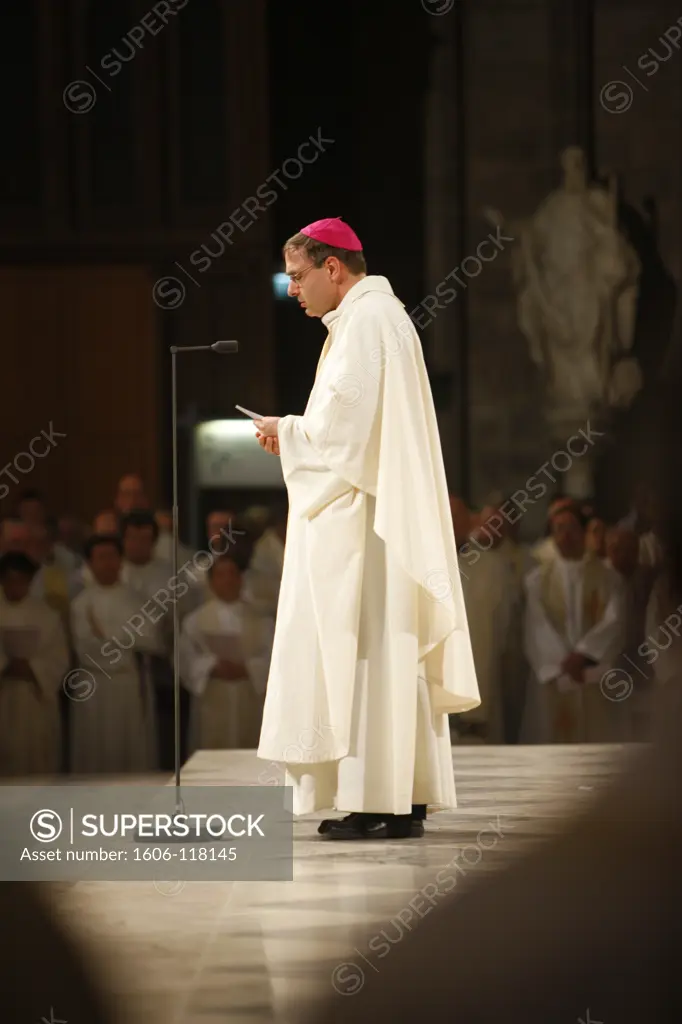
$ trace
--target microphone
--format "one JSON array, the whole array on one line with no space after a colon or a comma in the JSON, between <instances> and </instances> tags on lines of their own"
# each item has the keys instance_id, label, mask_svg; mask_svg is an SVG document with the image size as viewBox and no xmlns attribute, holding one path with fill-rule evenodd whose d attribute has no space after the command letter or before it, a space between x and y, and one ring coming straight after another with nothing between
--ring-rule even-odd
<instances>
[{"instance_id":1,"label":"microphone","mask_svg":"<svg viewBox=\"0 0 682 1024\"><path fill-rule=\"evenodd\" d=\"M238 340L220 340L210 345L194 346L170 346L170 352L174 355L180 352L190 352L213 351L219 354L235 354L238 350Z\"/></svg>"}]
</instances>

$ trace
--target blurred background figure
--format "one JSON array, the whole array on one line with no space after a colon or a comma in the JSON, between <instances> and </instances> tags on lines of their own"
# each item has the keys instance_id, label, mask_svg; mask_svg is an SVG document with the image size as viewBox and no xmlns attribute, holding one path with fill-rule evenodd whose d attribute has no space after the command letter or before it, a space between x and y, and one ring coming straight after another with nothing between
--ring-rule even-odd
<instances>
[{"instance_id":1,"label":"blurred background figure","mask_svg":"<svg viewBox=\"0 0 682 1024\"><path fill-rule=\"evenodd\" d=\"M173 555L173 516L171 510L158 510L155 514L155 518L158 529L158 537L154 551L154 558L172 565ZM194 552L186 545L179 541L178 546L178 566L182 565L187 561L192 559Z\"/></svg>"},{"instance_id":2,"label":"blurred background figure","mask_svg":"<svg viewBox=\"0 0 682 1024\"><path fill-rule=\"evenodd\" d=\"M190 749L253 749L258 745L274 632L274 622L265 618L253 605L243 599L243 575L250 553L244 544L233 547L214 561L208 572L210 595L202 606L187 616L183 624L181 654L182 678L187 690L192 694L190 734Z\"/></svg>"},{"instance_id":3,"label":"blurred background figure","mask_svg":"<svg viewBox=\"0 0 682 1024\"><path fill-rule=\"evenodd\" d=\"M121 523L119 515L114 509L99 512L93 519L92 530L93 534L115 534L119 532Z\"/></svg>"},{"instance_id":4,"label":"blurred background figure","mask_svg":"<svg viewBox=\"0 0 682 1024\"><path fill-rule=\"evenodd\" d=\"M466 543L473 527L473 522L472 513L463 499L451 493L450 498L450 504L455 538L459 549Z\"/></svg>"},{"instance_id":5,"label":"blurred background figure","mask_svg":"<svg viewBox=\"0 0 682 1024\"><path fill-rule=\"evenodd\" d=\"M469 535L471 559L467 558L462 568L462 586L481 701L480 706L473 710L456 716L456 726L461 742L477 741L498 744L504 742L504 679L505 657L514 610L518 602L521 582L510 569L509 560L502 547L504 538L503 526L504 520L497 507L487 506L480 512L480 523Z\"/></svg>"},{"instance_id":6,"label":"blurred background figure","mask_svg":"<svg viewBox=\"0 0 682 1024\"><path fill-rule=\"evenodd\" d=\"M31 595L31 586L38 570L37 564L21 552L10 552L0 556L0 587L2 594L0 605L0 774L6 776L53 775L59 771L62 757L62 738L58 696L65 676L69 668L69 651L66 634L59 616L42 598Z\"/></svg>"},{"instance_id":7,"label":"blurred background figure","mask_svg":"<svg viewBox=\"0 0 682 1024\"><path fill-rule=\"evenodd\" d=\"M75 567L82 565L84 549L88 531L84 523L75 516L67 515L59 518L57 525L57 542L55 546L56 550L62 548L71 553L75 559Z\"/></svg>"},{"instance_id":8,"label":"blurred background figure","mask_svg":"<svg viewBox=\"0 0 682 1024\"><path fill-rule=\"evenodd\" d=\"M586 550L586 518L579 503L561 502L550 510L551 536L556 548L556 556L531 572L526 581L525 647L532 674L529 684L523 729L524 742L559 743L599 742L609 708L598 684L601 673L595 678L588 676L588 670L611 662L620 652L624 643L625 613L624 585L616 573L599 558Z\"/></svg>"},{"instance_id":9,"label":"blurred background figure","mask_svg":"<svg viewBox=\"0 0 682 1024\"><path fill-rule=\"evenodd\" d=\"M0 525L0 553L17 552L26 553L31 539L31 529L26 523L19 519L9 518L5 518Z\"/></svg>"},{"instance_id":10,"label":"blurred background figure","mask_svg":"<svg viewBox=\"0 0 682 1024\"><path fill-rule=\"evenodd\" d=\"M586 532L586 550L599 558L604 558L606 555L606 533L607 525L605 521L599 517L593 516L588 521Z\"/></svg>"},{"instance_id":11,"label":"blurred background figure","mask_svg":"<svg viewBox=\"0 0 682 1024\"><path fill-rule=\"evenodd\" d=\"M272 516L272 510L265 506L256 505L248 507L240 517L240 521L246 531L252 543L256 543L271 524Z\"/></svg>"},{"instance_id":12,"label":"blurred background figure","mask_svg":"<svg viewBox=\"0 0 682 1024\"><path fill-rule=\"evenodd\" d=\"M124 515L135 509L150 509L150 502L145 489L144 482L139 474L128 474L120 478L117 487L114 502L115 509L119 515Z\"/></svg>"},{"instance_id":13,"label":"blurred background figure","mask_svg":"<svg viewBox=\"0 0 682 1024\"><path fill-rule=\"evenodd\" d=\"M43 600L58 613L65 629L69 631L69 608L70 602L80 588L76 567L70 569L58 561L55 552L55 533L53 520L47 520L45 524L34 524L29 527L30 533L25 552L39 567L32 583L31 591L32 595Z\"/></svg>"},{"instance_id":14,"label":"blurred background figure","mask_svg":"<svg viewBox=\"0 0 682 1024\"><path fill-rule=\"evenodd\" d=\"M288 505L282 504L274 508L269 518L267 527L254 544L253 555L249 564L249 590L252 600L265 616L274 619L276 615L283 567L288 515Z\"/></svg>"},{"instance_id":15,"label":"blurred background figure","mask_svg":"<svg viewBox=\"0 0 682 1024\"><path fill-rule=\"evenodd\" d=\"M71 606L71 628L80 675L74 677L74 686L80 684L84 690L70 704L70 769L77 774L87 775L100 773L121 774L132 771L142 775L157 770L159 764L155 696L151 674L143 670L144 656L156 653L155 645L146 641L144 628L134 631L131 644L130 631L140 612L139 596L121 581L123 546L117 535L92 535L86 545L86 557L93 582L76 597ZM128 637L122 636L125 625L129 629Z\"/></svg>"}]
</instances>

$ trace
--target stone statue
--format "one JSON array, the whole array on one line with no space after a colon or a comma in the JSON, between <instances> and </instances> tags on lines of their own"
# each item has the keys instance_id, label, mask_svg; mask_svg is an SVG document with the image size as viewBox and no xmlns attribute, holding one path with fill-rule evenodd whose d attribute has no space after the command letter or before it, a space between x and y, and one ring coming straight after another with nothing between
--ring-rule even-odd
<instances>
[{"instance_id":1,"label":"stone statue","mask_svg":"<svg viewBox=\"0 0 682 1024\"><path fill-rule=\"evenodd\" d=\"M514 278L518 293L518 324L528 340L531 357L544 373L547 390L547 416L555 437L560 437L591 417L601 419L611 408L628 406L643 385L638 362L629 355L633 342L641 266L637 254L619 229L617 213L617 183L612 176L608 189L588 183L585 154L579 147L571 147L562 152L563 186L549 195L529 221L506 224L499 211L487 210L485 215L495 226L504 227L517 243L514 253Z\"/></svg>"}]
</instances>

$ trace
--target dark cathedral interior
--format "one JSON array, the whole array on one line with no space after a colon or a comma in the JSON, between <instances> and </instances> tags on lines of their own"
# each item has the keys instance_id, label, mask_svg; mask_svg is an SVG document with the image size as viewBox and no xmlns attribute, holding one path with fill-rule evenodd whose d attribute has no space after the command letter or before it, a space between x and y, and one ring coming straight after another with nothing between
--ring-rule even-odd
<instances>
[{"instance_id":1,"label":"dark cathedral interior","mask_svg":"<svg viewBox=\"0 0 682 1024\"><path fill-rule=\"evenodd\" d=\"M0 315L4 396L0 445L0 908L10 942L0 970L2 1018L20 1024L183 1024L415 1020L502 1024L671 1022L679 1000L671 953L680 918L673 891L680 851L682 552L681 542L682 10L673 0L361 0L327 5L254 0L5 0L2 9L0 212ZM142 849L139 832L112 840L102 821L142 820L143 799L274 821L268 841L170 843ZM362 292L392 296L394 348L371 351L371 329L351 364L352 330L333 332ZM459 639L452 684L433 635L445 607ZM383 645L381 669L358 668L369 604ZM447 785L424 783L439 759L418 733L426 704L431 740L445 743ZM345 367L331 387L333 416L319 436L315 410L332 365ZM390 812L372 790L374 756L393 771ZM367 504L367 533L351 550L345 530L360 499ZM347 707L334 688L356 651ZM407 797L395 780L411 758L416 765ZM326 474L320 506L299 495ZM423 367L427 398L403 384ZM363 472L340 469L344 443ZM324 514L351 494L332 526ZM93 831L73 836L80 812ZM365 415L378 381L377 414ZM366 574L349 598L356 565Z\"/></svg>"}]
</instances>

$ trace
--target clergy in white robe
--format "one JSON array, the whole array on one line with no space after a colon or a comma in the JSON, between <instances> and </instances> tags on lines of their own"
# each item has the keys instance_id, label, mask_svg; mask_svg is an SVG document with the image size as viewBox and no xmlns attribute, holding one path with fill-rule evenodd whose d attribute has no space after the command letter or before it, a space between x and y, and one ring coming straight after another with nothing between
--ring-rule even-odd
<instances>
[{"instance_id":1,"label":"clergy in white robe","mask_svg":"<svg viewBox=\"0 0 682 1024\"><path fill-rule=\"evenodd\" d=\"M31 595L44 601L59 614L70 643L70 603L82 587L75 572L61 564L56 557L51 533L46 525L31 525L31 534L27 549L28 556L40 566L32 583Z\"/></svg>"},{"instance_id":2,"label":"clergy in white robe","mask_svg":"<svg viewBox=\"0 0 682 1024\"><path fill-rule=\"evenodd\" d=\"M645 613L645 639L639 653L649 668L656 688L678 680L680 659L680 616L682 612L682 606L676 606L670 595L669 581L665 572L661 571L652 587Z\"/></svg>"},{"instance_id":3,"label":"clergy in white robe","mask_svg":"<svg viewBox=\"0 0 682 1024\"><path fill-rule=\"evenodd\" d=\"M274 520L255 543L249 567L249 591L252 602L267 616L274 619L276 615L283 569L288 511L284 508L276 511Z\"/></svg>"},{"instance_id":4,"label":"clergy in white robe","mask_svg":"<svg viewBox=\"0 0 682 1024\"><path fill-rule=\"evenodd\" d=\"M311 316L319 316L329 331L305 414L257 421L259 444L276 455L279 451L289 499L289 519L274 644L258 757L285 765L297 815L331 807L349 814L345 821L320 825L327 838L403 838L413 834L410 821L415 809L456 807L448 714L469 710L480 703L462 591L437 422L419 338L410 318L385 277L365 275L361 252L327 245L316 225L314 239L302 232L283 247L291 291ZM351 230L337 219L321 224L328 239L327 224L343 233Z\"/></svg>"},{"instance_id":5,"label":"clergy in white robe","mask_svg":"<svg viewBox=\"0 0 682 1024\"><path fill-rule=\"evenodd\" d=\"M70 753L71 771L78 774L153 772L158 768L155 703L150 674L141 671L141 658L147 647L143 628L133 644L124 648L113 644L113 637L120 637L125 624L136 623L140 610L140 598L121 581L122 544L116 535L94 535L86 544L86 559L94 581L74 599L71 608L73 641L82 675L74 674L74 684L66 690L70 698Z\"/></svg>"},{"instance_id":6,"label":"clergy in white robe","mask_svg":"<svg viewBox=\"0 0 682 1024\"><path fill-rule=\"evenodd\" d=\"M617 572L625 587L625 647L615 662L615 666L625 670L630 677L632 690L624 709L628 712L627 732L620 738L637 742L645 740L649 735L655 672L643 644L647 641L647 611L658 573L655 567L643 565L639 562L639 538L634 528L619 525L606 530L606 563Z\"/></svg>"},{"instance_id":7,"label":"clergy in white robe","mask_svg":"<svg viewBox=\"0 0 682 1024\"><path fill-rule=\"evenodd\" d=\"M30 596L31 583L38 566L24 554L8 553L0 558L0 776L52 775L60 771L62 740L58 698L65 675L69 668L69 654L66 635L58 614L43 601Z\"/></svg>"},{"instance_id":8,"label":"clergy in white robe","mask_svg":"<svg viewBox=\"0 0 682 1024\"><path fill-rule=\"evenodd\" d=\"M237 516L232 510L213 510L206 516L206 542L201 550L194 554L190 572L184 577L189 584L189 591L183 599L183 609L187 615L205 602L213 596L209 576L209 570L216 558L231 551L235 545L242 546L247 536L247 531L242 527L237 527ZM243 573L242 584L242 597L248 600L250 571Z\"/></svg>"},{"instance_id":9,"label":"clergy in white robe","mask_svg":"<svg viewBox=\"0 0 682 1024\"><path fill-rule=\"evenodd\" d=\"M481 699L480 706L457 717L456 725L462 742L477 741L498 744L505 742L505 654L509 645L509 634L518 600L519 585L512 568L507 551L501 546L505 536L496 524L503 521L497 509L490 507L481 512L481 524L472 532L469 543L461 552L462 583L476 672Z\"/></svg>"},{"instance_id":10,"label":"clergy in white robe","mask_svg":"<svg viewBox=\"0 0 682 1024\"><path fill-rule=\"evenodd\" d=\"M525 648L532 674L528 691L523 731L524 742L551 743L609 742L613 735L614 721L624 715L622 704L606 695L600 685L601 678L623 649L626 617L624 585L614 570L585 549L586 519L579 506L565 506L551 517L552 533L557 549L557 557L532 571L526 580Z\"/></svg>"},{"instance_id":11,"label":"clergy in white robe","mask_svg":"<svg viewBox=\"0 0 682 1024\"><path fill-rule=\"evenodd\" d=\"M96 515L92 523L90 535L120 535L120 521L118 513L114 510L104 510ZM83 587L89 586L93 582L94 578L86 560L75 570L72 579L72 584L78 594Z\"/></svg>"},{"instance_id":12,"label":"clergy in white robe","mask_svg":"<svg viewBox=\"0 0 682 1024\"><path fill-rule=\"evenodd\" d=\"M155 512L156 521L159 531L153 554L154 558L162 562L172 565L173 561L173 519L172 512L165 510ZM194 552L186 545L180 541L178 545L178 566L182 566L187 561L193 558Z\"/></svg>"},{"instance_id":13,"label":"clergy in white robe","mask_svg":"<svg viewBox=\"0 0 682 1024\"><path fill-rule=\"evenodd\" d=\"M173 648L173 600L189 593L184 574L174 581L173 566L155 558L154 551L159 531L153 512L142 509L135 509L121 516L121 536L124 554L121 581L136 593L139 603L138 610L145 619L144 633L149 645L143 658L142 671L152 677L157 715L157 734L159 738L159 765L162 771L171 771L174 766L175 736L172 654ZM124 627L122 637L116 641L123 647L137 639L131 627ZM180 602L179 609L181 616L185 610ZM186 719L183 708L182 723Z\"/></svg>"},{"instance_id":14,"label":"clergy in white robe","mask_svg":"<svg viewBox=\"0 0 682 1024\"><path fill-rule=\"evenodd\" d=\"M190 749L256 749L259 739L264 698L274 634L274 621L264 618L260 612L242 598L243 571L247 561L234 552L218 557L209 570L211 595L202 606L187 616L183 623L181 639L181 679L192 697L190 712Z\"/></svg>"}]
</instances>

